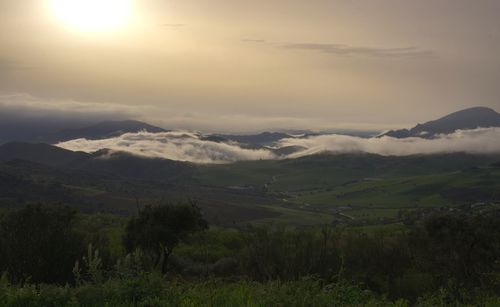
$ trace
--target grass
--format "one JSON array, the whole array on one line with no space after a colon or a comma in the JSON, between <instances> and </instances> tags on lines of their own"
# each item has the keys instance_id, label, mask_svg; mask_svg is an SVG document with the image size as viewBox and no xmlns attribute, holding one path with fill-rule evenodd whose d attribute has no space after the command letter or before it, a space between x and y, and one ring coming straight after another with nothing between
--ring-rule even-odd
<instances>
[{"instance_id":1,"label":"grass","mask_svg":"<svg viewBox=\"0 0 500 307\"><path fill-rule=\"evenodd\" d=\"M355 219L374 220L382 218L395 218L397 217L400 210L401 209L397 209L389 208L391 209L382 208L380 209L357 209L345 212L345 214Z\"/></svg>"},{"instance_id":2,"label":"grass","mask_svg":"<svg viewBox=\"0 0 500 307\"><path fill-rule=\"evenodd\" d=\"M9 207L19 206L18 201L26 197L25 202L66 202L78 208L126 215L135 214L139 205L161 201L172 202L190 199L197 200L211 221L221 225L252 223L290 223L294 225L306 225L328 223L332 220L332 214L339 210L350 218L374 221L381 218L395 218L399 209L430 207L456 206L489 200L495 197L500 200L500 169L486 167L493 161L498 161L498 157L459 154L401 157L386 157L363 154L344 155L319 155L290 160L270 160L247 161L221 165L198 165L190 182L171 186L166 186L147 181L107 180L100 181L74 178L48 172L39 185L29 186L18 194L0 199L0 206ZM47 189L45 182L52 182L52 176L55 182L61 182L67 193ZM44 191L45 200L31 197L40 191Z\"/></svg>"},{"instance_id":3,"label":"grass","mask_svg":"<svg viewBox=\"0 0 500 307\"><path fill-rule=\"evenodd\" d=\"M392 223L390 224L380 224L361 226L350 227L348 231L353 231L358 232L374 234L393 234L397 233L406 232L408 231L408 227L402 224L398 223Z\"/></svg>"},{"instance_id":4,"label":"grass","mask_svg":"<svg viewBox=\"0 0 500 307\"><path fill-rule=\"evenodd\" d=\"M200 184L205 185L222 187L233 186L243 186L247 185L260 186L272 181L272 177L282 171L282 170L276 168L276 162L263 160L264 161L247 161L230 164L200 166L195 176L195 178Z\"/></svg>"},{"instance_id":5,"label":"grass","mask_svg":"<svg viewBox=\"0 0 500 307\"><path fill-rule=\"evenodd\" d=\"M283 207L281 206L263 206L263 207L281 214L277 217L271 218L266 218L253 221L252 220L252 224L260 226L267 225L277 225L300 226L327 225L332 223L333 219L332 215L321 212L316 212L304 210Z\"/></svg>"},{"instance_id":6,"label":"grass","mask_svg":"<svg viewBox=\"0 0 500 307\"><path fill-rule=\"evenodd\" d=\"M75 307L79 306L96 307L129 307L136 306L147 307L151 306L182 307L208 306L233 307L245 306L252 307L282 306L291 307L310 306L314 307L331 306L394 306L403 307L410 306L409 302L403 299L392 301L371 292L343 282L332 284L324 284L320 281L309 278L293 282L285 282L275 281L264 283L260 283L244 281L230 282L214 279L198 281L167 280L160 276L153 274L146 274L137 278L127 279L117 279L108 281L103 284L86 284L76 287L66 287L44 285L34 286L26 285L22 287L13 286L3 283L0 287L0 305L8 307L50 307L54 306L63 307ZM484 295L476 298L469 304L463 304L457 301L449 299L446 291L441 290L421 298L413 305L422 307L431 306L498 306L500 302L500 297Z\"/></svg>"},{"instance_id":7,"label":"grass","mask_svg":"<svg viewBox=\"0 0 500 307\"><path fill-rule=\"evenodd\" d=\"M456 206L478 201L490 201L499 195L500 187L500 169L486 167L498 158L494 156L473 156L464 154L400 157L385 157L370 155L354 155L321 155L292 160L240 162L228 165L216 165L200 167L195 177L199 184L217 187L244 186L266 187L269 198L285 199L289 207L267 205L266 208L282 213L278 217L254 221L258 223L286 222L308 225L316 221L320 223L331 218L332 209L348 207L354 210L342 210L343 214L355 219L375 220L382 218L396 218L399 209L408 209L426 207Z\"/></svg>"},{"instance_id":8,"label":"grass","mask_svg":"<svg viewBox=\"0 0 500 307\"><path fill-rule=\"evenodd\" d=\"M484 169L473 172L457 172L419 176L401 177L379 180L361 181L346 185L339 186L329 191L322 190L305 193L298 193L293 201L297 203L305 203L318 206L341 206L385 208L398 208L431 207L457 205L466 204L468 200L451 199L444 196L443 192L449 190L477 187L485 191L494 191L500 189L500 169Z\"/></svg>"},{"instance_id":9,"label":"grass","mask_svg":"<svg viewBox=\"0 0 500 307\"><path fill-rule=\"evenodd\" d=\"M90 197L100 195L105 193L106 192L102 190L91 186L79 186L69 185L65 185L63 186L70 189L74 192L84 196L88 196Z\"/></svg>"}]
</instances>

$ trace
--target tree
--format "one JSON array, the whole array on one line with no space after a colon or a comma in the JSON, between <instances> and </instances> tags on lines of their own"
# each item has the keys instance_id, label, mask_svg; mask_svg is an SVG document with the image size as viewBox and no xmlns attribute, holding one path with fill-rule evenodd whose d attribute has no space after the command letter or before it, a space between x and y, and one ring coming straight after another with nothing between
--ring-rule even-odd
<instances>
[{"instance_id":1,"label":"tree","mask_svg":"<svg viewBox=\"0 0 500 307\"><path fill-rule=\"evenodd\" d=\"M424 223L424 228L414 230L412 241L413 248L416 253L415 257L437 277L442 281L447 281L451 278L462 285L469 286L479 285L484 286L493 283L499 271L500 247L500 213L496 211L483 213L479 215L467 214L440 214L429 217Z\"/></svg>"},{"instance_id":2,"label":"tree","mask_svg":"<svg viewBox=\"0 0 500 307\"><path fill-rule=\"evenodd\" d=\"M140 249L145 252L150 253L155 257L155 261L164 273L165 272L169 257L176 246L185 238L190 234L207 229L209 224L203 219L200 209L193 203L189 204L174 204L158 206L147 206L139 212L138 216L130 220L126 227L124 242L125 247L128 252L132 252L136 249Z\"/></svg>"},{"instance_id":3,"label":"tree","mask_svg":"<svg viewBox=\"0 0 500 307\"><path fill-rule=\"evenodd\" d=\"M65 283L73 280L72 268L76 259L84 252L83 237L74 231L73 226L76 214L75 210L66 206L53 206L37 204L39 205L30 205L22 209L8 213L2 220L0 224L1 256L4 265L3 269L7 270L11 280L17 282L28 280L32 282L55 283Z\"/></svg>"}]
</instances>

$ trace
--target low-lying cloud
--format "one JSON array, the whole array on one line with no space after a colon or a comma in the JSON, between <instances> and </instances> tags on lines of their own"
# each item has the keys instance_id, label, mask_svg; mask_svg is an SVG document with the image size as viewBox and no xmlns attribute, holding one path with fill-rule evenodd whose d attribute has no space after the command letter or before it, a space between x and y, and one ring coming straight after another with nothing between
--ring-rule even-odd
<instances>
[{"instance_id":1,"label":"low-lying cloud","mask_svg":"<svg viewBox=\"0 0 500 307\"><path fill-rule=\"evenodd\" d=\"M459 130L454 133L447 135L441 135L433 139L425 139L416 137L400 139L385 136L380 138L363 138L340 135L324 135L301 139L293 138L281 140L280 147L287 146L299 146L306 149L292 154L287 157L293 158L325 152L338 153L348 153L361 152L389 156L405 156L419 154L431 154L461 152L476 154L487 154L500 153L500 128L481 128L472 130Z\"/></svg>"},{"instance_id":2,"label":"low-lying cloud","mask_svg":"<svg viewBox=\"0 0 500 307\"><path fill-rule=\"evenodd\" d=\"M57 144L57 146L70 150L76 151L93 152L103 149L109 149L113 151L120 151L130 153L135 155L153 158L160 158L198 163L227 163L245 160L273 159L277 158L272 152L266 149L261 149L255 150L242 148L234 143L221 143L205 140L197 134L188 132L174 132L156 133L140 132L138 133L128 133L117 137L99 140L77 139Z\"/></svg>"},{"instance_id":3,"label":"low-lying cloud","mask_svg":"<svg viewBox=\"0 0 500 307\"><path fill-rule=\"evenodd\" d=\"M271 148L252 149L242 148L241 144L230 142L215 142L205 138L200 134L178 131L174 132L154 133L143 132L135 133L129 133L116 137L98 140L77 139L57 144L57 146L74 151L95 152L102 149L125 152L143 157L160 158L198 163L228 163L249 160L295 158L327 152L333 154L356 153L367 153L388 156L404 156L420 154L434 154L460 152L475 154L500 154L500 128L481 128L472 130L460 130L452 134L440 136L434 139L413 138L399 139L389 137L373 138L363 138L336 134L315 136L304 138L292 138L282 139L275 147L280 148L293 146L300 150L287 155L279 155Z\"/></svg>"}]
</instances>

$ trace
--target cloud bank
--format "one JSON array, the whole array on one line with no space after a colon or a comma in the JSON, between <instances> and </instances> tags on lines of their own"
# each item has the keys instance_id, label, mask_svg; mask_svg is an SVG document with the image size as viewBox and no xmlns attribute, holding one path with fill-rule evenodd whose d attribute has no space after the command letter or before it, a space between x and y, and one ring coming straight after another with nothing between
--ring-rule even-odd
<instances>
[{"instance_id":1,"label":"cloud bank","mask_svg":"<svg viewBox=\"0 0 500 307\"><path fill-rule=\"evenodd\" d=\"M288 158L293 158L325 152L338 153L348 153L361 152L389 156L405 156L419 154L431 154L461 152L476 154L489 154L500 153L500 128L481 128L472 130L459 130L454 133L446 135L441 135L434 139L426 139L414 137L410 138L400 139L385 136L381 138L368 138L370 139L339 135L326 135L318 136L302 139L293 138L281 140L279 146L300 146L306 148L305 150L289 155Z\"/></svg>"},{"instance_id":2,"label":"cloud bank","mask_svg":"<svg viewBox=\"0 0 500 307\"><path fill-rule=\"evenodd\" d=\"M103 101L82 101L74 99L66 99L34 96L28 93L0 92L0 129L3 122L20 118L28 120L32 123L36 120L42 120L52 122L64 122L66 126L59 129L76 128L108 120L124 120L131 119L143 121L170 130L203 131L209 133L258 133L268 130L314 130L329 131L333 129L345 129L365 131L395 129L400 127L405 123L391 124L380 121L361 123L357 121L346 122L336 121L334 126L330 117L326 116L320 118L310 115L277 112L264 114L255 113L247 114L243 112L225 110L221 111L200 108L194 109L180 105L171 106L167 104L163 105L132 105L115 103ZM235 132L235 127L239 128Z\"/></svg>"},{"instance_id":3,"label":"cloud bank","mask_svg":"<svg viewBox=\"0 0 500 307\"><path fill-rule=\"evenodd\" d=\"M219 143L205 140L198 134L187 132L174 132L156 133L141 132L137 133L128 133L117 137L100 140L77 139L57 144L57 146L74 151L94 152L105 148L114 151L121 151L144 157L160 158L198 163L227 163L245 160L274 159L278 158L271 151L264 149L256 150L244 149L233 143Z\"/></svg>"},{"instance_id":4,"label":"cloud bank","mask_svg":"<svg viewBox=\"0 0 500 307\"><path fill-rule=\"evenodd\" d=\"M367 153L388 156L405 156L419 154L432 154L462 152L474 154L500 154L500 128L481 128L472 130L460 130L452 134L440 136L434 139L411 138L397 139L389 137L375 138L364 138L342 135L323 135L304 138L289 138L281 140L274 149L292 146L304 149L287 155L279 155L271 148L252 149L242 148L239 143L229 142L216 142L205 139L202 135L189 132L180 132L150 133L146 132L130 133L117 137L99 140L77 139L57 144L57 146L70 150L87 152L91 153L103 149L109 149L113 151L120 151L144 157L159 158L208 164L213 163L228 163L249 160L295 158L327 152L332 154L355 153Z\"/></svg>"},{"instance_id":5,"label":"cloud bank","mask_svg":"<svg viewBox=\"0 0 500 307\"><path fill-rule=\"evenodd\" d=\"M98 120L117 119L124 119L132 117L137 117L140 113L141 109L139 107L106 103L84 102L68 99L54 99L37 97L26 93L0 93L0 109L3 114L11 114L17 116L21 116L25 118L56 118L89 119L94 118Z\"/></svg>"}]
</instances>

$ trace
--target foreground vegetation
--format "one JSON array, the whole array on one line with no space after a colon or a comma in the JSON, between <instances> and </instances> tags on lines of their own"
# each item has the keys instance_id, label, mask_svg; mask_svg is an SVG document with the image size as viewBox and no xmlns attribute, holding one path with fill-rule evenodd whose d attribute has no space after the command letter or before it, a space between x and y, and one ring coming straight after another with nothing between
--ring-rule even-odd
<instances>
[{"instance_id":1,"label":"foreground vegetation","mask_svg":"<svg viewBox=\"0 0 500 307\"><path fill-rule=\"evenodd\" d=\"M459 300L446 290L440 290L420 298L416 302L412 303L404 299L391 301L373 292L345 283L325 284L318 280L306 279L298 281L257 283L248 281L230 282L214 279L200 281L168 280L157 274L145 274L139 277L124 279L113 279L101 284L86 284L76 287L47 285L29 286L10 286L3 284L0 289L0 305L5 306L21 306L25 307L46 306L93 306L97 307L106 306L114 307L127 306L173 306L288 306L396 306L401 307L410 306L500 306L500 298L486 295L473 297L466 296Z\"/></svg>"},{"instance_id":2,"label":"foreground vegetation","mask_svg":"<svg viewBox=\"0 0 500 307\"><path fill-rule=\"evenodd\" d=\"M413 306L496 306L500 305L500 213L496 208L471 212L448 212L412 216L411 223L397 227L372 229L341 226L327 226L311 228L255 228L233 229L209 228L194 203L143 208L137 216L130 219L104 215L83 215L65 206L32 205L20 210L3 212L0 222L0 270L4 272L0 284L0 305L5 306Z\"/></svg>"}]
</instances>

